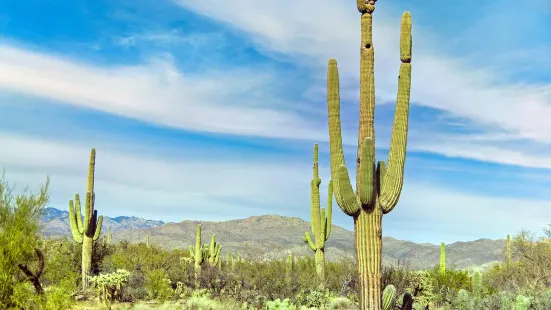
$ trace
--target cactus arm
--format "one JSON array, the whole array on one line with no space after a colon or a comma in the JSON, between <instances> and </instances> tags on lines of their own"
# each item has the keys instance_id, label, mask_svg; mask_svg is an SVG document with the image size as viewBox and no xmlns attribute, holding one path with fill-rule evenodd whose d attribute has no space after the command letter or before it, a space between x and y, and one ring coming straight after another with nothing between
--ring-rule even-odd
<instances>
[{"instance_id":1,"label":"cactus arm","mask_svg":"<svg viewBox=\"0 0 551 310\"><path fill-rule=\"evenodd\" d=\"M216 249L215 234L213 234L211 238L211 240L209 248L209 255L210 257L214 257L216 253Z\"/></svg>"},{"instance_id":2,"label":"cactus arm","mask_svg":"<svg viewBox=\"0 0 551 310\"><path fill-rule=\"evenodd\" d=\"M95 225L95 230L94 234L93 239L95 242L100 236L102 227L103 217L101 214L97 219L97 223ZM97 211L94 212L94 217L97 217Z\"/></svg>"},{"instance_id":3,"label":"cactus arm","mask_svg":"<svg viewBox=\"0 0 551 310\"><path fill-rule=\"evenodd\" d=\"M361 148L361 156L359 170L360 178L359 195L362 206L369 206L373 205L375 194L374 178L375 172L375 149L373 145L373 138L367 137L362 141Z\"/></svg>"},{"instance_id":4,"label":"cactus arm","mask_svg":"<svg viewBox=\"0 0 551 310\"><path fill-rule=\"evenodd\" d=\"M344 213L350 216L356 215L360 210L360 206L357 202L350 181L348 170L346 169L342 144L340 113L340 104L339 81L338 67L335 59L330 59L328 63L327 85L328 118L329 124L330 146L330 157L332 178L334 181L334 192L337 203Z\"/></svg>"},{"instance_id":5,"label":"cactus arm","mask_svg":"<svg viewBox=\"0 0 551 310\"><path fill-rule=\"evenodd\" d=\"M72 200L69 200L69 208L68 206L69 212L70 226L72 235L75 242L79 243L79 244L83 242L82 234L79 232L78 225L78 221L75 214L75 209ZM79 213L78 211L77 214Z\"/></svg>"},{"instance_id":6,"label":"cactus arm","mask_svg":"<svg viewBox=\"0 0 551 310\"><path fill-rule=\"evenodd\" d=\"M333 190L333 184L332 180L330 180L328 186L328 197L327 204L325 228L325 239L326 241L329 237L331 232L332 222L332 210Z\"/></svg>"},{"instance_id":7,"label":"cactus arm","mask_svg":"<svg viewBox=\"0 0 551 310\"><path fill-rule=\"evenodd\" d=\"M310 237L310 234L307 232L305 232L305 234L303 238L303 241L308 244L311 250L315 252L317 249L316 245L313 242Z\"/></svg>"},{"instance_id":8,"label":"cactus arm","mask_svg":"<svg viewBox=\"0 0 551 310\"><path fill-rule=\"evenodd\" d=\"M350 216L356 216L360 210L360 207L356 199L350 180L348 171L345 165L342 165L337 168L336 177L334 188L335 192L335 196L337 203L344 213Z\"/></svg>"},{"instance_id":9,"label":"cactus arm","mask_svg":"<svg viewBox=\"0 0 551 310\"><path fill-rule=\"evenodd\" d=\"M80 201L79 194L75 194L75 199L76 219L78 221L76 221L78 228L78 232L81 234L85 233L84 232L83 221L81 211L81 205Z\"/></svg>"},{"instance_id":10,"label":"cactus arm","mask_svg":"<svg viewBox=\"0 0 551 310\"><path fill-rule=\"evenodd\" d=\"M87 191L89 192L93 192L94 186L94 180L95 164L95 160L96 152L95 148L92 148L90 154L89 168L88 175L88 186Z\"/></svg>"},{"instance_id":11,"label":"cactus arm","mask_svg":"<svg viewBox=\"0 0 551 310\"><path fill-rule=\"evenodd\" d=\"M404 168L406 154L410 93L411 79L411 50L412 46L411 27L411 16L409 12L405 12L402 17L400 47L401 59L400 72L399 76L397 101L388 160L388 166L381 191L380 196L380 203L385 214L391 211L395 206L399 198L403 184Z\"/></svg>"}]
</instances>

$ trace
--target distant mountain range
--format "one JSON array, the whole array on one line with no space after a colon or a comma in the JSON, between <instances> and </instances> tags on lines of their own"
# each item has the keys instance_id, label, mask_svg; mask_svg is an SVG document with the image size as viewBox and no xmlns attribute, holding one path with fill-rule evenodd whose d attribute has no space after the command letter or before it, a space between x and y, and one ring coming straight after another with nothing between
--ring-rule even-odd
<instances>
[{"instance_id":1,"label":"distant mountain range","mask_svg":"<svg viewBox=\"0 0 551 310\"><path fill-rule=\"evenodd\" d=\"M195 243L196 224L202 223L203 243L209 243L212 234L216 234L216 240L222 244L224 256L226 251L233 253L239 252L242 257L249 257L253 259L271 259L285 257L289 252L300 256L313 254L302 240L305 231L310 231L310 223L299 218L274 215L266 215L219 222L205 221L184 221L177 223L170 223L133 217L121 216L113 218L104 217L101 235L106 236L107 228L111 226L113 243L124 239L134 243L145 241L149 233L151 243L167 249L186 248ZM456 242L446 246L447 265L462 268L477 266L484 267L495 261L500 261L504 258L505 240L480 239L472 242ZM439 263L440 246L431 244L419 244L390 237L383 237L383 262L392 264L406 259L413 268L430 268ZM333 225L330 237L326 244L326 256L328 260L354 257L354 233L341 227ZM52 208L45 208L42 218L43 232L46 237L71 236L68 212Z\"/></svg>"}]
</instances>

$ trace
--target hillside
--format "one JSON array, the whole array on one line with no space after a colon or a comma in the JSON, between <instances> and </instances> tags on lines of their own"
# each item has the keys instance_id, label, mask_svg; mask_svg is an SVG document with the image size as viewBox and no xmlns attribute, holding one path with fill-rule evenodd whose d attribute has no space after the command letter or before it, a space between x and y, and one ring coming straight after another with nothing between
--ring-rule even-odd
<instances>
[{"instance_id":1,"label":"hillside","mask_svg":"<svg viewBox=\"0 0 551 310\"><path fill-rule=\"evenodd\" d=\"M203 243L209 243L212 234L216 234L216 240L223 245L223 256L227 250L231 253L238 252L243 256L258 259L282 258L290 252L300 256L312 253L302 240L305 231L310 231L310 224L302 219L275 215L265 215L220 222L200 221L184 221L177 223L167 223L131 217L104 218L103 231L107 232L107 227L112 226L112 235L113 243L124 239L133 242L145 242L147 234L151 235L150 239L152 244L156 244L166 249L187 248L195 241L196 224L202 223ZM457 242L446 246L447 266L455 265L458 269L474 265L483 265L502 259L505 241L499 240L480 239L472 242ZM413 268L429 268L439 263L440 245L420 244L384 236L383 249L383 263L395 263L400 260L407 260ZM331 235L326 245L327 260L333 260L354 256L354 236L352 232L333 224ZM70 235L68 216L68 212L48 208L43 217L44 235L51 237Z\"/></svg>"}]
</instances>

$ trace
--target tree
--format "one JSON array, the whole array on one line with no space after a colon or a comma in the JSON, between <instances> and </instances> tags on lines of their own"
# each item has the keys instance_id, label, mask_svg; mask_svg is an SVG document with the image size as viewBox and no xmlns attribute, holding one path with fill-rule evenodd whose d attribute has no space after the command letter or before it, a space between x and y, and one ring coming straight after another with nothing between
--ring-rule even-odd
<instances>
[{"instance_id":1,"label":"tree","mask_svg":"<svg viewBox=\"0 0 551 310\"><path fill-rule=\"evenodd\" d=\"M47 178L45 184L41 186L38 193L31 193L26 189L16 196L13 192L14 188L9 186L2 173L0 180L0 279L0 309L6 309L22 303L23 301L14 298L16 292L22 290L26 281L32 283L39 296L43 291L40 280L44 264L43 256L40 247L40 227L39 222L42 211L48 200L49 177ZM36 268L35 273L31 270Z\"/></svg>"}]
</instances>

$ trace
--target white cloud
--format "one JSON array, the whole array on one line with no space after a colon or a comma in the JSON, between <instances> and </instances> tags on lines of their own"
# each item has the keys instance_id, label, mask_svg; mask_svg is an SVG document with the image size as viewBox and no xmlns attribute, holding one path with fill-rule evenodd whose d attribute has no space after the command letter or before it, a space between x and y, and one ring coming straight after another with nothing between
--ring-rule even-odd
<instances>
[{"instance_id":1,"label":"white cloud","mask_svg":"<svg viewBox=\"0 0 551 310\"><path fill-rule=\"evenodd\" d=\"M201 131L274 137L297 138L320 136L309 122L289 111L282 111L275 108L279 103L278 99L268 95L269 84L274 83L273 73L242 70L235 70L228 72L214 70L202 76L185 75L178 71L169 60L153 60L148 65L104 68L97 67L53 56L0 44L0 89L52 99L65 103L173 127Z\"/></svg>"},{"instance_id":2,"label":"white cloud","mask_svg":"<svg viewBox=\"0 0 551 310\"><path fill-rule=\"evenodd\" d=\"M531 85L522 81L512 82L503 81L501 72L469 65L468 57L458 58L448 57L438 53L437 43L424 39L426 32L416 24L415 16L413 16L414 45L413 62L412 100L417 104L445 111L456 117L470 119L474 126L509 135L544 143L551 143L551 124L547 121L551 115L551 84ZM339 62L342 87L347 98L357 96L359 32L359 15L353 3L317 0L265 2L249 0L238 0L224 3L211 0L199 1L177 0L182 6L235 27L251 35L260 47L271 53L279 53L301 62L316 66L321 70L325 70L327 59L335 56ZM383 101L395 99L398 67L399 19L385 15L389 4L381 3L376 11L374 21L374 43L376 54L376 76L377 94ZM476 159L491 161L517 163L515 159L508 158L507 152L487 154L479 145L466 145L465 152L458 148L454 155L472 158L472 153L480 154ZM430 150L451 154L447 149L440 151L439 144L431 145Z\"/></svg>"}]
</instances>

